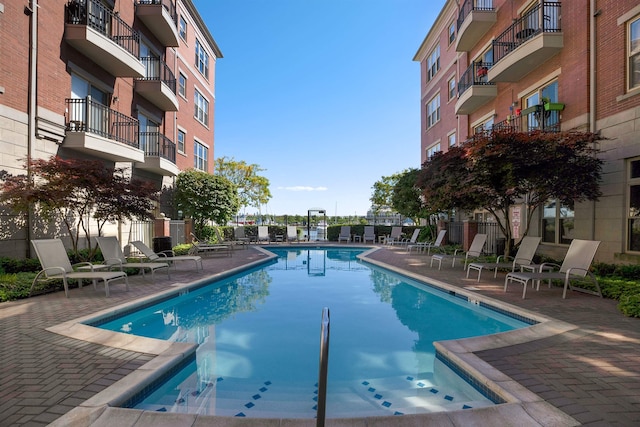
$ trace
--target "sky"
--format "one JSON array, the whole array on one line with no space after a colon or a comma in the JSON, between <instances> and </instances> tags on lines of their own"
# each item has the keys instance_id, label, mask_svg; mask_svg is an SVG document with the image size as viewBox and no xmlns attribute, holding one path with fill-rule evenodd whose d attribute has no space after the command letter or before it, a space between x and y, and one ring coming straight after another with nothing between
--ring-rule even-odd
<instances>
[{"instance_id":1,"label":"sky","mask_svg":"<svg viewBox=\"0 0 640 427\"><path fill-rule=\"evenodd\" d=\"M371 206L372 185L383 177L411 168L420 168L420 68L413 58L446 0L193 0L223 55L216 62L214 158L225 157L258 165L264 170L258 173L269 180L272 199L260 208L246 208L243 212L273 215L295 214L306 215L309 209L325 209L328 216L364 216Z\"/></svg>"}]
</instances>

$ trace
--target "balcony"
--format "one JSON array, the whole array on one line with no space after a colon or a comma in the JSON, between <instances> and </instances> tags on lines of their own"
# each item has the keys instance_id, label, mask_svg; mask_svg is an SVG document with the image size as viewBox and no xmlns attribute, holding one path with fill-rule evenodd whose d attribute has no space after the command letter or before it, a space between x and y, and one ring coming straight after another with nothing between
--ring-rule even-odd
<instances>
[{"instance_id":1,"label":"balcony","mask_svg":"<svg viewBox=\"0 0 640 427\"><path fill-rule=\"evenodd\" d=\"M179 40L177 26L177 14L175 2L171 0L136 0L136 15L164 46L176 47L179 46Z\"/></svg>"},{"instance_id":2,"label":"balcony","mask_svg":"<svg viewBox=\"0 0 640 427\"><path fill-rule=\"evenodd\" d=\"M179 107L179 103L176 94L176 80L173 73L167 64L158 58L152 57L140 58L145 68L145 77L140 79L135 79L135 91L153 103L158 107L164 111L177 111Z\"/></svg>"},{"instance_id":3,"label":"balcony","mask_svg":"<svg viewBox=\"0 0 640 427\"><path fill-rule=\"evenodd\" d=\"M70 0L65 7L66 20L64 37L67 43L86 56L115 77L144 77L144 66L139 60L139 34L124 22L118 15L102 5L98 0Z\"/></svg>"},{"instance_id":4,"label":"balcony","mask_svg":"<svg viewBox=\"0 0 640 427\"><path fill-rule=\"evenodd\" d=\"M174 176L178 175L180 171L176 165L176 146L169 138L158 132L140 132L139 136L140 146L144 152L144 163L136 163L136 168L143 169L162 176Z\"/></svg>"},{"instance_id":5,"label":"balcony","mask_svg":"<svg viewBox=\"0 0 640 427\"><path fill-rule=\"evenodd\" d=\"M467 115L472 113L489 101L497 97L497 87L494 82L489 82L487 76L492 64L483 62L473 62L462 75L458 83L458 99L455 106L455 114Z\"/></svg>"},{"instance_id":6,"label":"balcony","mask_svg":"<svg viewBox=\"0 0 640 427\"><path fill-rule=\"evenodd\" d=\"M475 46L478 41L497 21L497 13L493 5L493 0L465 0L460 10L457 21L456 51L463 52L468 52Z\"/></svg>"},{"instance_id":7,"label":"balcony","mask_svg":"<svg viewBox=\"0 0 640 427\"><path fill-rule=\"evenodd\" d=\"M137 120L112 109L87 97L83 99L66 99L66 135L63 143L64 147L116 162L143 162L145 158L143 151L139 149L138 136L139 124Z\"/></svg>"},{"instance_id":8,"label":"balcony","mask_svg":"<svg viewBox=\"0 0 640 427\"><path fill-rule=\"evenodd\" d=\"M519 132L531 132L535 131L552 132L561 132L561 120L560 111L554 110L545 110L544 105L535 105L522 111L517 115L511 116L504 120L493 125L492 131Z\"/></svg>"},{"instance_id":9,"label":"balcony","mask_svg":"<svg viewBox=\"0 0 640 427\"><path fill-rule=\"evenodd\" d=\"M489 70L488 77L491 82L516 82L552 57L559 53L563 47L563 35L560 25L561 4L557 2L543 2L517 20L493 41L494 66Z\"/></svg>"}]
</instances>

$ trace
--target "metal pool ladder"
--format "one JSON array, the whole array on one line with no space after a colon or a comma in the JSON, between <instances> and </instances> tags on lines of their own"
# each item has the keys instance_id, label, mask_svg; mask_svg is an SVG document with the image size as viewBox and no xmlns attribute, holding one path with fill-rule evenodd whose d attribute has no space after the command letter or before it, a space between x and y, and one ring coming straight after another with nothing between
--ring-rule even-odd
<instances>
[{"instance_id":1,"label":"metal pool ladder","mask_svg":"<svg viewBox=\"0 0 640 427\"><path fill-rule=\"evenodd\" d=\"M316 418L317 420L316 427L324 427L325 423L326 402L327 386L328 360L330 329L330 321L329 308L324 306L322 313L320 345L319 366L318 393L317 415Z\"/></svg>"}]
</instances>

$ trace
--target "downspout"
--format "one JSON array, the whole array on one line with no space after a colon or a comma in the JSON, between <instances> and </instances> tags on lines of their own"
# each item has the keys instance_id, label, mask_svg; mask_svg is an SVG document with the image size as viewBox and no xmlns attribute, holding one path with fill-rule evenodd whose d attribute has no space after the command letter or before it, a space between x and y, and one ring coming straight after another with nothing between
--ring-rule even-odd
<instances>
[{"instance_id":1,"label":"downspout","mask_svg":"<svg viewBox=\"0 0 640 427\"><path fill-rule=\"evenodd\" d=\"M590 0L589 15L589 101L589 131L594 134L597 130L596 121L596 109L597 105L596 94L596 24L596 19L600 12L596 10L596 0ZM595 239L596 200L592 202L591 238L594 241Z\"/></svg>"},{"instance_id":2,"label":"downspout","mask_svg":"<svg viewBox=\"0 0 640 427\"><path fill-rule=\"evenodd\" d=\"M28 93L28 124L27 147L27 174L28 182L31 183L33 178L30 164L35 155L36 126L37 104L37 57L38 35L37 31L38 21L38 10L39 6L37 0L31 0L29 8L25 8L25 14L29 14L30 20L30 32L29 39L30 43L29 62ZM26 257L31 258L31 248L30 243L33 238L33 218L34 214L31 204L27 211L27 228L26 232L27 240Z\"/></svg>"}]
</instances>

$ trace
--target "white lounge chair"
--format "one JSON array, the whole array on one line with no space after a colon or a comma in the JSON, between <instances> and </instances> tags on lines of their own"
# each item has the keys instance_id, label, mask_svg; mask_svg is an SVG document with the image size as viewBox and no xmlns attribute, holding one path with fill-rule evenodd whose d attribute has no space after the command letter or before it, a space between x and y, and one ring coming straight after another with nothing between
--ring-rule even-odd
<instances>
[{"instance_id":1,"label":"white lounge chair","mask_svg":"<svg viewBox=\"0 0 640 427\"><path fill-rule=\"evenodd\" d=\"M603 297L596 277L589 270L600 242L596 241L573 239L570 245L562 264L560 265L549 263L544 263L539 266L538 271L528 272L514 272L508 273L505 279L504 291L506 292L509 283L517 282L523 285L523 291L522 298L525 298L529 281L536 281L537 285L536 290L539 290L541 280L547 280L550 288L552 280L564 280L563 299L566 299L567 288ZM596 291L586 289L570 285L572 280L583 280L588 276L595 286ZM557 268L557 271L548 271L548 268Z\"/></svg>"},{"instance_id":2,"label":"white lounge chair","mask_svg":"<svg viewBox=\"0 0 640 427\"><path fill-rule=\"evenodd\" d=\"M268 226L258 226L258 234L257 239L258 243L264 241L268 243L272 242L269 235Z\"/></svg>"},{"instance_id":3,"label":"white lounge chair","mask_svg":"<svg viewBox=\"0 0 640 427\"><path fill-rule=\"evenodd\" d=\"M497 277L497 273L499 269L509 269L513 272L516 271L524 266L528 266L532 264L535 253L539 245L541 238L539 237L526 236L521 241L515 257L509 257L501 255L497 257L496 263L488 263L476 262L470 263L467 269L467 279L471 270L474 270L478 272L477 282L481 281L480 280L482 269L494 270L494 278Z\"/></svg>"},{"instance_id":4,"label":"white lounge chair","mask_svg":"<svg viewBox=\"0 0 640 427\"><path fill-rule=\"evenodd\" d=\"M347 242L347 243L351 241L351 227L349 226L341 226L341 230L339 235L338 238L338 243L342 242L343 241Z\"/></svg>"},{"instance_id":5,"label":"white lounge chair","mask_svg":"<svg viewBox=\"0 0 640 427\"><path fill-rule=\"evenodd\" d=\"M192 246L189 250L188 255L195 256L201 254L223 253L228 256L232 256L232 249L231 245L225 244L211 243L207 243L202 241L195 236L195 234L191 233L192 242Z\"/></svg>"},{"instance_id":6,"label":"white lounge chair","mask_svg":"<svg viewBox=\"0 0 640 427\"><path fill-rule=\"evenodd\" d=\"M427 251L427 255L430 255L431 248L441 248L447 231L444 229L440 230L435 241L431 242L420 242L413 244L409 244L406 251L411 252L414 248L422 252L426 249Z\"/></svg>"},{"instance_id":7,"label":"white lounge chair","mask_svg":"<svg viewBox=\"0 0 640 427\"><path fill-rule=\"evenodd\" d=\"M432 267L434 261L438 261L438 268L440 271L441 267L442 261L446 259L452 259L452 267L455 267L455 263L456 259L463 259L462 255L464 252L464 258L463 269L466 269L468 264L474 259L481 257L485 243L487 238L487 234L476 234L472 242L470 247L466 252L462 251L456 250L453 255L445 254L434 254L431 258L430 266Z\"/></svg>"},{"instance_id":8,"label":"white lounge chair","mask_svg":"<svg viewBox=\"0 0 640 427\"><path fill-rule=\"evenodd\" d=\"M287 236L286 238L288 242L299 241L297 227L288 225L287 228Z\"/></svg>"},{"instance_id":9,"label":"white lounge chair","mask_svg":"<svg viewBox=\"0 0 640 427\"><path fill-rule=\"evenodd\" d=\"M152 262L167 262L173 264L176 269L176 263L180 261L194 261L197 270L198 266L203 271L202 259L200 256L184 255L176 256L173 250L169 251L164 251L160 253L155 253L154 251L141 241L133 241L130 243ZM171 252L168 254L165 252Z\"/></svg>"},{"instance_id":10,"label":"white lounge chair","mask_svg":"<svg viewBox=\"0 0 640 427\"><path fill-rule=\"evenodd\" d=\"M153 280L155 270L165 268L168 276L170 278L169 268L169 264L165 262L128 262L124 254L117 238L113 236L108 237L96 237L99 246L104 258L104 262L111 269L117 268L118 270L122 271L126 268L138 269L142 272L143 278L145 275L145 271L150 270Z\"/></svg>"},{"instance_id":11,"label":"white lounge chair","mask_svg":"<svg viewBox=\"0 0 640 427\"><path fill-rule=\"evenodd\" d=\"M66 250L60 239L43 239L31 241L37 256L43 269L37 274L32 283L30 294L38 282L58 279L62 279L66 296L68 297L68 279L78 280L79 287L81 288L83 279L92 280L95 289L97 281L103 281L105 288L105 293L108 298L109 294L109 284L113 281L123 279L128 292L129 290L127 274L121 271L117 272L109 271L99 271L96 269L105 268L104 264L97 266L87 262L72 265L69 260ZM76 271L74 268L82 267L84 270Z\"/></svg>"},{"instance_id":12,"label":"white lounge chair","mask_svg":"<svg viewBox=\"0 0 640 427\"><path fill-rule=\"evenodd\" d=\"M364 228L363 243L367 243L369 241L373 244L375 244L375 227L373 226L365 226Z\"/></svg>"},{"instance_id":13,"label":"white lounge chair","mask_svg":"<svg viewBox=\"0 0 640 427\"><path fill-rule=\"evenodd\" d=\"M401 240L402 232L402 227L400 226L393 226L392 229L391 234L385 238L385 243L388 245L392 245L399 244L397 243Z\"/></svg>"}]
</instances>

